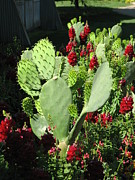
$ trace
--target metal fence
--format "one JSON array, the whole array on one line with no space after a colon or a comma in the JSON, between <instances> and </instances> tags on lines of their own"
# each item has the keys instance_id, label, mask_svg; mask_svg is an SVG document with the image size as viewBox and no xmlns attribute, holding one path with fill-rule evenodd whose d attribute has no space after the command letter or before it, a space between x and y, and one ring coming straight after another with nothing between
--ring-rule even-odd
<instances>
[{"instance_id":1,"label":"metal fence","mask_svg":"<svg viewBox=\"0 0 135 180\"><path fill-rule=\"evenodd\" d=\"M35 28L40 26L40 0L16 0L16 5L20 16L23 24L25 25L23 26L27 29L25 30L30 30L35 29Z\"/></svg>"}]
</instances>

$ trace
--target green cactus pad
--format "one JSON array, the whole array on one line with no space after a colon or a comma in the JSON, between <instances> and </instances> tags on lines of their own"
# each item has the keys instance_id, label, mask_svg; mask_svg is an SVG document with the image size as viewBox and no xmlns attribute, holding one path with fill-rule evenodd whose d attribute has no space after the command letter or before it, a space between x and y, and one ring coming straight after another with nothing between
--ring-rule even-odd
<instances>
[{"instance_id":1,"label":"green cactus pad","mask_svg":"<svg viewBox=\"0 0 135 180\"><path fill-rule=\"evenodd\" d=\"M23 52L21 56L21 60L28 59L28 60L32 60L32 50L27 50L23 51Z\"/></svg>"},{"instance_id":2,"label":"green cactus pad","mask_svg":"<svg viewBox=\"0 0 135 180\"><path fill-rule=\"evenodd\" d=\"M36 109L39 114L43 115L42 110L40 104L40 100L38 99L36 100L34 100Z\"/></svg>"},{"instance_id":3,"label":"green cactus pad","mask_svg":"<svg viewBox=\"0 0 135 180\"><path fill-rule=\"evenodd\" d=\"M126 76L125 74L126 85L132 82L135 78L135 62L127 62L126 65Z\"/></svg>"},{"instance_id":4,"label":"green cactus pad","mask_svg":"<svg viewBox=\"0 0 135 180\"><path fill-rule=\"evenodd\" d=\"M48 129L48 124L44 116L43 116L39 114L34 114L34 116L30 118L30 124L33 132L40 140L42 135L43 136L45 134L47 127Z\"/></svg>"},{"instance_id":5,"label":"green cactus pad","mask_svg":"<svg viewBox=\"0 0 135 180\"><path fill-rule=\"evenodd\" d=\"M70 116L68 110L69 105L72 103L72 97L71 92L66 83L61 77L56 77L52 79L47 81L48 82L44 84L42 88L41 93L39 97L42 111L49 125L53 128L55 127L54 131L54 135L57 139L61 141L65 139L68 135L69 125L70 120Z\"/></svg>"},{"instance_id":6,"label":"green cactus pad","mask_svg":"<svg viewBox=\"0 0 135 180\"><path fill-rule=\"evenodd\" d=\"M109 97L111 91L112 83L112 78L111 69L109 68L109 64L110 63L106 62L102 64L98 69L95 75L93 82L91 93L91 95L88 103L85 107L84 113L85 112L93 112L100 108L105 103Z\"/></svg>"},{"instance_id":7,"label":"green cactus pad","mask_svg":"<svg viewBox=\"0 0 135 180\"><path fill-rule=\"evenodd\" d=\"M52 78L54 70L55 62L55 51L53 46L49 40L47 39L43 39L41 40L34 46L33 51L33 61L36 65L38 69L40 78L42 79L46 79L47 80L51 78Z\"/></svg>"},{"instance_id":8,"label":"green cactus pad","mask_svg":"<svg viewBox=\"0 0 135 180\"><path fill-rule=\"evenodd\" d=\"M18 78L18 82L22 89L29 95L33 97L34 96L38 96L39 94L40 88L41 90L41 85L39 77L38 72L34 63L30 61L26 60L21 60L18 64L18 68L17 72Z\"/></svg>"},{"instance_id":9,"label":"green cactus pad","mask_svg":"<svg viewBox=\"0 0 135 180\"><path fill-rule=\"evenodd\" d=\"M76 22L78 23L73 24L73 28L75 29L76 36L76 40L79 44L80 42L80 34L84 29L84 27L82 23L80 22Z\"/></svg>"},{"instance_id":10,"label":"green cactus pad","mask_svg":"<svg viewBox=\"0 0 135 180\"><path fill-rule=\"evenodd\" d=\"M23 111L29 116L31 117L33 114L33 110L34 106L33 105L33 100L29 97L27 97L23 99L22 104Z\"/></svg>"},{"instance_id":11,"label":"green cactus pad","mask_svg":"<svg viewBox=\"0 0 135 180\"><path fill-rule=\"evenodd\" d=\"M105 52L105 44L101 44L101 43L97 45L96 51L96 55L98 59L103 59L101 60L106 61Z\"/></svg>"},{"instance_id":12,"label":"green cactus pad","mask_svg":"<svg viewBox=\"0 0 135 180\"><path fill-rule=\"evenodd\" d=\"M113 37L114 36L116 38L120 37L121 33L122 33L122 29L120 25L118 24L114 25L111 29L111 33Z\"/></svg>"},{"instance_id":13,"label":"green cactus pad","mask_svg":"<svg viewBox=\"0 0 135 180\"><path fill-rule=\"evenodd\" d=\"M71 87L75 85L77 81L77 72L73 69L72 68L69 72L68 77L68 86Z\"/></svg>"},{"instance_id":14,"label":"green cactus pad","mask_svg":"<svg viewBox=\"0 0 135 180\"><path fill-rule=\"evenodd\" d=\"M55 66L53 76L61 76L61 75L63 71L65 66L65 62L67 59L63 56L57 56L59 57L55 57Z\"/></svg>"}]
</instances>

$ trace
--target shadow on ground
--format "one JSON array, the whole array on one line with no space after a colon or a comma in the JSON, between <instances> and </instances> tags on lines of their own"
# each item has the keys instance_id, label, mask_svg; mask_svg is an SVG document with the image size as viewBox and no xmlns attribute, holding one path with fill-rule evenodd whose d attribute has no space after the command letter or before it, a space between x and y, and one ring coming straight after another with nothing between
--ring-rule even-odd
<instances>
[{"instance_id":1,"label":"shadow on ground","mask_svg":"<svg viewBox=\"0 0 135 180\"><path fill-rule=\"evenodd\" d=\"M39 28L29 33L30 39L32 43L33 44L42 38L48 37L52 42L57 48L58 51L58 49L63 43L64 47L67 43L69 39L68 38L68 32L67 23L70 22L71 19L75 17L77 18L80 16L82 17L82 21L84 21L84 23L87 19L90 26L91 30L91 31L95 31L98 27L99 28L103 29L104 27L107 28L111 27L116 24L120 22L124 23L122 24L123 32L122 36L123 40L124 38L128 39L131 34L135 36L135 18L126 15L122 15L118 13L113 11L114 10L110 8L96 7L90 7L84 8L82 7L77 9L73 7L58 7L57 9L59 13L63 25L63 29L58 31L43 31Z\"/></svg>"}]
</instances>

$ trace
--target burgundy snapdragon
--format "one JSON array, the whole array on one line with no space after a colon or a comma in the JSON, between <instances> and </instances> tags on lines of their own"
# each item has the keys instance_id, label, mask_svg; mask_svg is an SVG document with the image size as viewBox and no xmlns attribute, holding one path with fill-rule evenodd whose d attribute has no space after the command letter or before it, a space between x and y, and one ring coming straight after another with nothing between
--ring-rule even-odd
<instances>
[{"instance_id":1,"label":"burgundy snapdragon","mask_svg":"<svg viewBox=\"0 0 135 180\"><path fill-rule=\"evenodd\" d=\"M122 100L120 104L120 108L119 112L122 114L126 114L128 112L132 111L133 107L133 98L130 96L124 96L126 97L122 98Z\"/></svg>"},{"instance_id":2,"label":"burgundy snapdragon","mask_svg":"<svg viewBox=\"0 0 135 180\"><path fill-rule=\"evenodd\" d=\"M68 61L71 66L75 66L77 63L77 57L76 52L72 51L68 54Z\"/></svg>"},{"instance_id":3,"label":"burgundy snapdragon","mask_svg":"<svg viewBox=\"0 0 135 180\"><path fill-rule=\"evenodd\" d=\"M129 58L135 57L134 51L133 50L133 46L130 44L128 44L125 49L124 55L127 56L131 57Z\"/></svg>"},{"instance_id":4,"label":"burgundy snapdragon","mask_svg":"<svg viewBox=\"0 0 135 180\"><path fill-rule=\"evenodd\" d=\"M84 32L86 36L91 32L90 28L87 22L86 23L84 27Z\"/></svg>"},{"instance_id":5,"label":"burgundy snapdragon","mask_svg":"<svg viewBox=\"0 0 135 180\"><path fill-rule=\"evenodd\" d=\"M6 118L5 119L1 121L0 128L0 142L4 142L8 136L11 130L14 125L14 123L12 119L10 118L11 119Z\"/></svg>"},{"instance_id":6,"label":"burgundy snapdragon","mask_svg":"<svg viewBox=\"0 0 135 180\"><path fill-rule=\"evenodd\" d=\"M69 30L68 35L69 33L69 38L74 39L75 35L76 37L75 30L73 27L73 25Z\"/></svg>"},{"instance_id":7,"label":"burgundy snapdragon","mask_svg":"<svg viewBox=\"0 0 135 180\"><path fill-rule=\"evenodd\" d=\"M89 67L92 71L95 67L96 69L99 65L96 55L95 55L91 58L90 62Z\"/></svg>"},{"instance_id":8,"label":"burgundy snapdragon","mask_svg":"<svg viewBox=\"0 0 135 180\"><path fill-rule=\"evenodd\" d=\"M72 162L73 160L80 161L82 158L81 148L79 147L78 146L78 145L74 143L74 144L70 146L68 151L67 154L67 161Z\"/></svg>"}]
</instances>

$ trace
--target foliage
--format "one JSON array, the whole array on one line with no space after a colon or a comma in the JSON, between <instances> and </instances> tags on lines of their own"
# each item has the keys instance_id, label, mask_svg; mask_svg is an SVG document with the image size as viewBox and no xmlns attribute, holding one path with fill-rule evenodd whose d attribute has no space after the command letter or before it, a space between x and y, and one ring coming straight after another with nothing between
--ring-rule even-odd
<instances>
[{"instance_id":1,"label":"foliage","mask_svg":"<svg viewBox=\"0 0 135 180\"><path fill-rule=\"evenodd\" d=\"M23 98L22 105L23 109L30 119L30 125L23 116L23 123L25 124L18 128L18 124L19 117L15 119L16 123L14 123L14 118L7 114L5 118L1 121L0 128L1 161L0 166L4 173L11 172L11 177L15 177L27 179L35 178L62 179L124 179L122 178L133 179L135 172L135 107L134 103L135 99L134 89L135 83L134 75L135 69L135 41L132 36L127 40L122 40L120 37L122 30L120 23L111 28L107 29L97 29L96 32L91 32L88 22L85 23L81 22L81 17L79 17L79 23L75 17L68 24L69 30L68 32L70 40L66 47L59 52L55 52L54 48L51 42L47 39L40 40L33 48L22 52L21 59L19 60L17 70L18 82L21 88L27 93L27 97ZM83 30L79 32L79 27ZM29 173L23 173L24 171Z\"/></svg>"}]
</instances>

